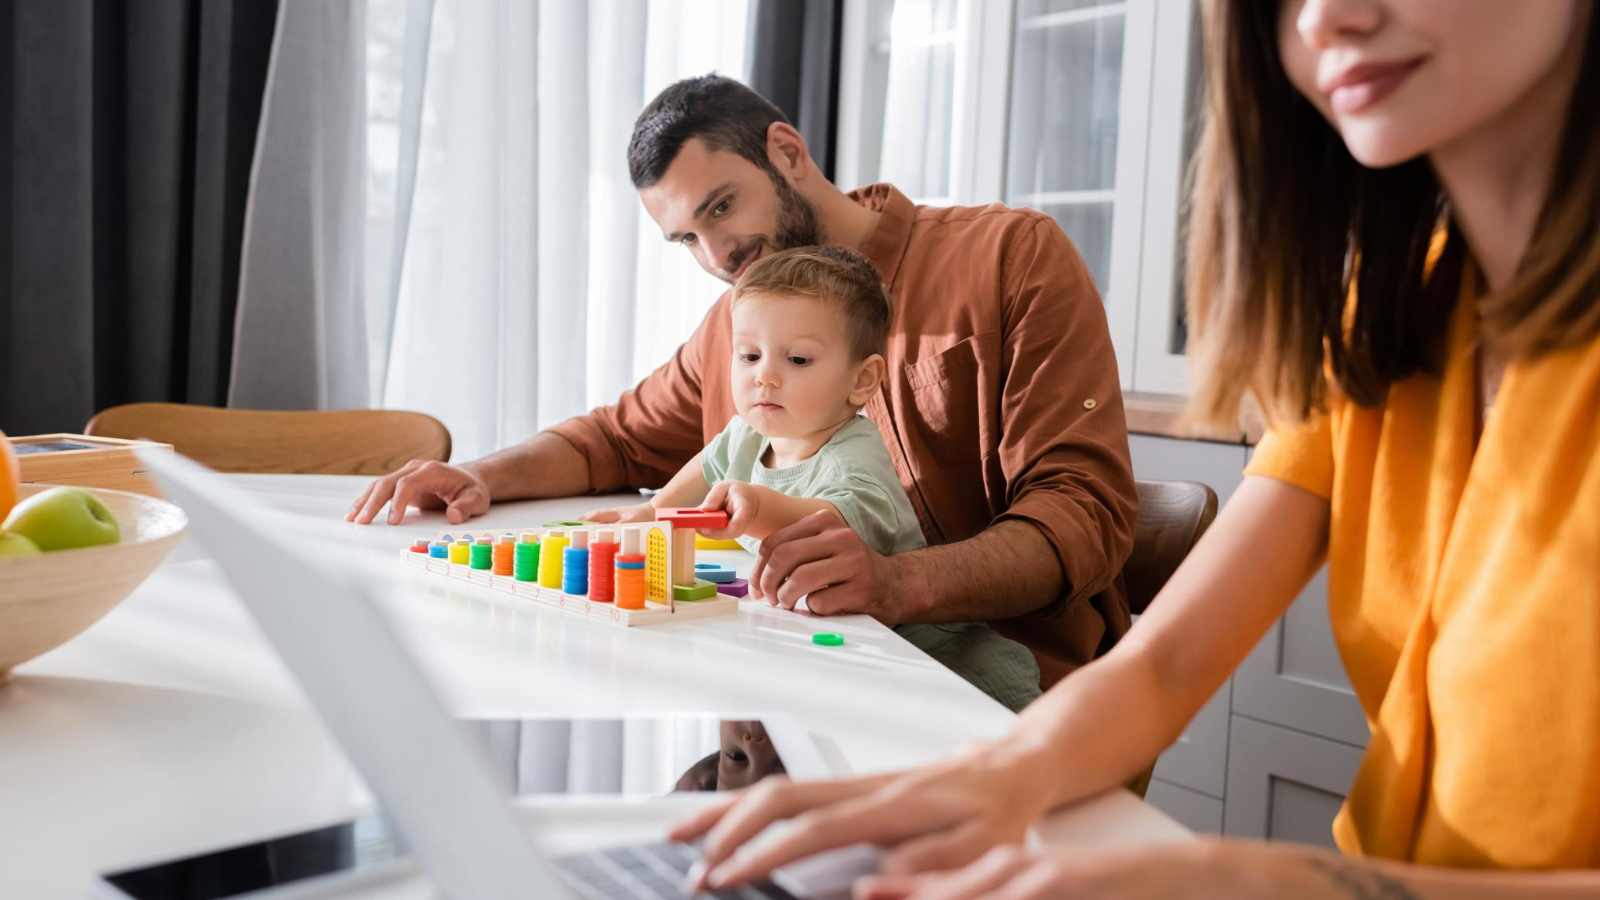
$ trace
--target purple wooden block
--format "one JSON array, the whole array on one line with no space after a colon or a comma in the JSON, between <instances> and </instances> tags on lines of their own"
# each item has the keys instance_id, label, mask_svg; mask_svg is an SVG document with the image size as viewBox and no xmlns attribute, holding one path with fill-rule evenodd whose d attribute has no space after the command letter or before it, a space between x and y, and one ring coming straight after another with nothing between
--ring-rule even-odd
<instances>
[{"instance_id":1,"label":"purple wooden block","mask_svg":"<svg viewBox=\"0 0 1600 900\"><path fill-rule=\"evenodd\" d=\"M741 598L746 597L749 589L747 580L742 579L736 579L730 583L718 584L716 586L719 593Z\"/></svg>"}]
</instances>

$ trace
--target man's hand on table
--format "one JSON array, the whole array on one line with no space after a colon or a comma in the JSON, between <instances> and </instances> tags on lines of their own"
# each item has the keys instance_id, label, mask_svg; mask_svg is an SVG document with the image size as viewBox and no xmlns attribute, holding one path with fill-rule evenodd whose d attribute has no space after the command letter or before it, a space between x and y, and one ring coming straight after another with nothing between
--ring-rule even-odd
<instances>
[{"instance_id":1,"label":"man's hand on table","mask_svg":"<svg viewBox=\"0 0 1600 900\"><path fill-rule=\"evenodd\" d=\"M389 504L388 525L400 524L410 506L426 509L446 509L446 519L454 526L487 512L490 505L490 492L484 480L467 468L436 461L412 460L398 470L371 483L347 512L346 521L367 524L372 522L385 505Z\"/></svg>"},{"instance_id":2,"label":"man's hand on table","mask_svg":"<svg viewBox=\"0 0 1600 900\"><path fill-rule=\"evenodd\" d=\"M834 514L820 511L771 534L763 541L749 579L753 599L766 599L770 605L791 609L805 596L808 609L817 615L867 614L890 626L904 622L914 613L913 605L922 598L917 579L901 563L902 558L879 555Z\"/></svg>"}]
</instances>

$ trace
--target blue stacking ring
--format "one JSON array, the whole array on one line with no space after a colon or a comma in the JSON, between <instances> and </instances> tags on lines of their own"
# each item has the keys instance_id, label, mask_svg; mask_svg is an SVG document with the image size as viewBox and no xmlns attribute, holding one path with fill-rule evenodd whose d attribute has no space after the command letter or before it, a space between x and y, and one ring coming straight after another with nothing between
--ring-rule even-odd
<instances>
[{"instance_id":1,"label":"blue stacking ring","mask_svg":"<svg viewBox=\"0 0 1600 900\"><path fill-rule=\"evenodd\" d=\"M442 558L447 559L449 544L443 541L435 541L430 544L430 552L429 554L431 558Z\"/></svg>"},{"instance_id":2,"label":"blue stacking ring","mask_svg":"<svg viewBox=\"0 0 1600 900\"><path fill-rule=\"evenodd\" d=\"M623 570L641 570L645 568L644 562L616 562L615 568Z\"/></svg>"},{"instance_id":3,"label":"blue stacking ring","mask_svg":"<svg viewBox=\"0 0 1600 900\"><path fill-rule=\"evenodd\" d=\"M588 591L588 567L589 549L568 547L564 549L563 568L563 592L572 595L586 595Z\"/></svg>"}]
</instances>

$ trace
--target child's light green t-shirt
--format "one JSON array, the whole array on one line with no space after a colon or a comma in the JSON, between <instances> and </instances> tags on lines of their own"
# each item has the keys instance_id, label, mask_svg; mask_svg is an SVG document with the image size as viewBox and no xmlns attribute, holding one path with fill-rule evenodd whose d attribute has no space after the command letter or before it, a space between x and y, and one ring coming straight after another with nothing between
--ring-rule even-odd
<instances>
[{"instance_id":1,"label":"child's light green t-shirt","mask_svg":"<svg viewBox=\"0 0 1600 900\"><path fill-rule=\"evenodd\" d=\"M839 430L815 455L795 466L773 470L760 463L771 443L736 415L702 452L702 471L708 485L728 480L757 484L793 497L827 500L838 510L847 525L878 553L888 555L926 547L925 539L878 430L868 419L857 416ZM737 539L749 552L756 552L760 542L745 536Z\"/></svg>"},{"instance_id":2,"label":"child's light green t-shirt","mask_svg":"<svg viewBox=\"0 0 1600 900\"><path fill-rule=\"evenodd\" d=\"M865 543L884 556L919 549L927 545L878 429L868 420L858 416L845 425L813 457L791 468L771 469L760 463L771 443L736 415L702 452L702 472L708 485L729 479L760 485L790 496L828 500ZM922 624L896 626L895 632L1013 711L1019 711L1040 695L1038 666L1029 650L981 623L932 625ZM761 542L745 535L737 540L748 552L756 553Z\"/></svg>"}]
</instances>

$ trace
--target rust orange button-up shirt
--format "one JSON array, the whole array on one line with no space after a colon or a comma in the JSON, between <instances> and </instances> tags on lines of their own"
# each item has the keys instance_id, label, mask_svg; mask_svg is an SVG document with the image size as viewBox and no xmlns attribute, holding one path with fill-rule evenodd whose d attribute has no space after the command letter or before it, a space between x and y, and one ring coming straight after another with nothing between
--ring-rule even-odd
<instances>
[{"instance_id":1,"label":"rust orange button-up shirt","mask_svg":"<svg viewBox=\"0 0 1600 900\"><path fill-rule=\"evenodd\" d=\"M1136 501L1117 368L1102 305L1084 262L1054 221L1038 212L995 205L978 208L917 207L890 185L874 185L851 196L882 215L861 251L877 265L890 292L892 313L887 356L889 377L865 410L883 436L928 542L935 544L968 539L1000 519L1016 519L1035 525L1053 546L1067 582L1064 596L1034 614L994 623L1001 632L1028 645L1038 659L1045 687L1110 647L1130 625L1119 573L1130 551ZM588 457L592 492L661 485L719 432L735 413L730 383L731 327L729 296L725 294L671 360L611 405L553 428Z\"/></svg>"}]
</instances>

